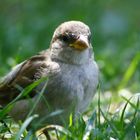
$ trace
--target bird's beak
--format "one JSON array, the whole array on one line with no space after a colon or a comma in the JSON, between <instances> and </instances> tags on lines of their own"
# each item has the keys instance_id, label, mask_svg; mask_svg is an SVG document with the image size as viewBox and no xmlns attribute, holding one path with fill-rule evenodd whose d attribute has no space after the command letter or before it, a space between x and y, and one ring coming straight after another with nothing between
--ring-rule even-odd
<instances>
[{"instance_id":1,"label":"bird's beak","mask_svg":"<svg viewBox=\"0 0 140 140\"><path fill-rule=\"evenodd\" d=\"M75 48L75 49L80 51L84 50L89 47L89 44L86 36L82 35L79 36L79 37L74 43L70 44L70 47Z\"/></svg>"}]
</instances>

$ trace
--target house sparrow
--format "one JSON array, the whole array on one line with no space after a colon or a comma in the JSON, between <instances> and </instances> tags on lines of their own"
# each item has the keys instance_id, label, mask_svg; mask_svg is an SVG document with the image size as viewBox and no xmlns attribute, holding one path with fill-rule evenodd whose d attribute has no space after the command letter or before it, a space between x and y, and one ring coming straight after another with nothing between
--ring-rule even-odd
<instances>
[{"instance_id":1,"label":"house sparrow","mask_svg":"<svg viewBox=\"0 0 140 140\"><path fill-rule=\"evenodd\" d=\"M69 115L72 113L76 115L85 111L85 110L91 101L95 93L98 83L98 68L93 56L93 53L91 43L91 33L89 27L85 24L79 21L69 21L61 24L55 31L50 44L50 48L26 60L18 65L8 74L4 77L0 84L0 105L5 106L18 96L24 88L36 81L42 78L47 77L47 82L44 92L39 101L36 105L33 111L33 114L39 114L38 121L39 128L47 124L61 124L69 120ZM15 120L24 120L28 115L34 104L40 96L41 92L40 92L45 85L46 81L43 81L29 93L27 97L22 98L15 102L10 114ZM49 117L51 113L58 110L63 110L60 114Z\"/></svg>"}]
</instances>

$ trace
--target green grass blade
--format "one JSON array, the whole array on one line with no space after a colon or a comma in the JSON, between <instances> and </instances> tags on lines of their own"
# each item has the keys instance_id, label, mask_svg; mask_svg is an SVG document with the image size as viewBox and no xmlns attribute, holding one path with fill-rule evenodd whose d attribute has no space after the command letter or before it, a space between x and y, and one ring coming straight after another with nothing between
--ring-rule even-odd
<instances>
[{"instance_id":1,"label":"green grass blade","mask_svg":"<svg viewBox=\"0 0 140 140\"><path fill-rule=\"evenodd\" d=\"M16 136L15 140L20 140L20 138L23 133L28 126L31 122L32 120L38 117L38 115L34 115L30 117L26 120L25 121L21 127L19 131Z\"/></svg>"},{"instance_id":2,"label":"green grass blade","mask_svg":"<svg viewBox=\"0 0 140 140\"><path fill-rule=\"evenodd\" d=\"M140 109L137 107L138 106L133 103L129 101L131 100L126 98L127 97L122 96L122 98L128 102L131 106L132 107L139 112L140 112ZM135 96L140 96L140 94L136 94ZM133 95L132 97L134 97Z\"/></svg>"},{"instance_id":3,"label":"green grass blade","mask_svg":"<svg viewBox=\"0 0 140 140\"><path fill-rule=\"evenodd\" d=\"M10 112L11 108L12 109L15 102L23 97L29 96L27 95L37 86L42 82L48 78L42 78L40 79L37 81L36 81L30 85L23 89L23 91L11 102L0 111L0 119L4 119L3 118L8 112Z\"/></svg>"},{"instance_id":4,"label":"green grass blade","mask_svg":"<svg viewBox=\"0 0 140 140\"><path fill-rule=\"evenodd\" d=\"M120 122L123 123L124 119L124 117L125 111L129 103L128 101L129 101L133 98L131 97L130 97L126 103L122 111L120 119Z\"/></svg>"},{"instance_id":5,"label":"green grass blade","mask_svg":"<svg viewBox=\"0 0 140 140\"><path fill-rule=\"evenodd\" d=\"M100 111L101 113L104 118L108 124L108 126L109 124L112 130L118 139L119 137L120 139L120 134L118 132L116 128L110 120L109 122L109 120L105 115L101 109Z\"/></svg>"},{"instance_id":6,"label":"green grass blade","mask_svg":"<svg viewBox=\"0 0 140 140\"><path fill-rule=\"evenodd\" d=\"M39 94L39 95L35 103L34 103L32 108L27 116L27 118L30 117L35 109L41 98L42 97L47 85L48 81L46 81L40 93Z\"/></svg>"},{"instance_id":7,"label":"green grass blade","mask_svg":"<svg viewBox=\"0 0 140 140\"><path fill-rule=\"evenodd\" d=\"M119 84L118 89L121 89L125 87L132 76L135 72L139 63L140 63L140 52L138 52L133 59L128 68L124 75L124 76L121 82L120 81L120 86Z\"/></svg>"}]
</instances>

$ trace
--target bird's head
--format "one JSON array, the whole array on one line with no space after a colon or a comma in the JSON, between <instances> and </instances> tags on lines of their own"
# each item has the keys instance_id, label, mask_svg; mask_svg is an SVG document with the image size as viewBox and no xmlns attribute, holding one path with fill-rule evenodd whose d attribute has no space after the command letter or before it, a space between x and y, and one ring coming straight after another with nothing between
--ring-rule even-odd
<instances>
[{"instance_id":1,"label":"bird's head","mask_svg":"<svg viewBox=\"0 0 140 140\"><path fill-rule=\"evenodd\" d=\"M91 41L91 34L90 30L88 26L82 22L78 21L69 21L63 23L59 26L56 29L53 36L51 43L51 58L54 60L63 61L61 62L76 64L82 64L87 62L91 57L91 48L92 50Z\"/></svg>"}]
</instances>

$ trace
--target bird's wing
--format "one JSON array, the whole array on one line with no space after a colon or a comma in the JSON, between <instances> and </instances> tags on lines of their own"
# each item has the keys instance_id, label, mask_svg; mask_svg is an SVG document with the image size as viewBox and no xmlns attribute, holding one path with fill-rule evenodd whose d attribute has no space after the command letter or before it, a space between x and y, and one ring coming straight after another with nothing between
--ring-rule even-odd
<instances>
[{"instance_id":1,"label":"bird's wing","mask_svg":"<svg viewBox=\"0 0 140 140\"><path fill-rule=\"evenodd\" d=\"M11 101L21 93L21 90L18 90L20 89L16 87L26 88L25 87L31 84L35 81L41 78L42 75L41 74L42 70L46 68L46 62L49 56L49 50L42 52L35 56L34 56L27 60L19 64L9 73L1 80L0 85L0 105L4 105L10 102ZM29 96L34 96L36 94L34 90Z\"/></svg>"}]
</instances>

